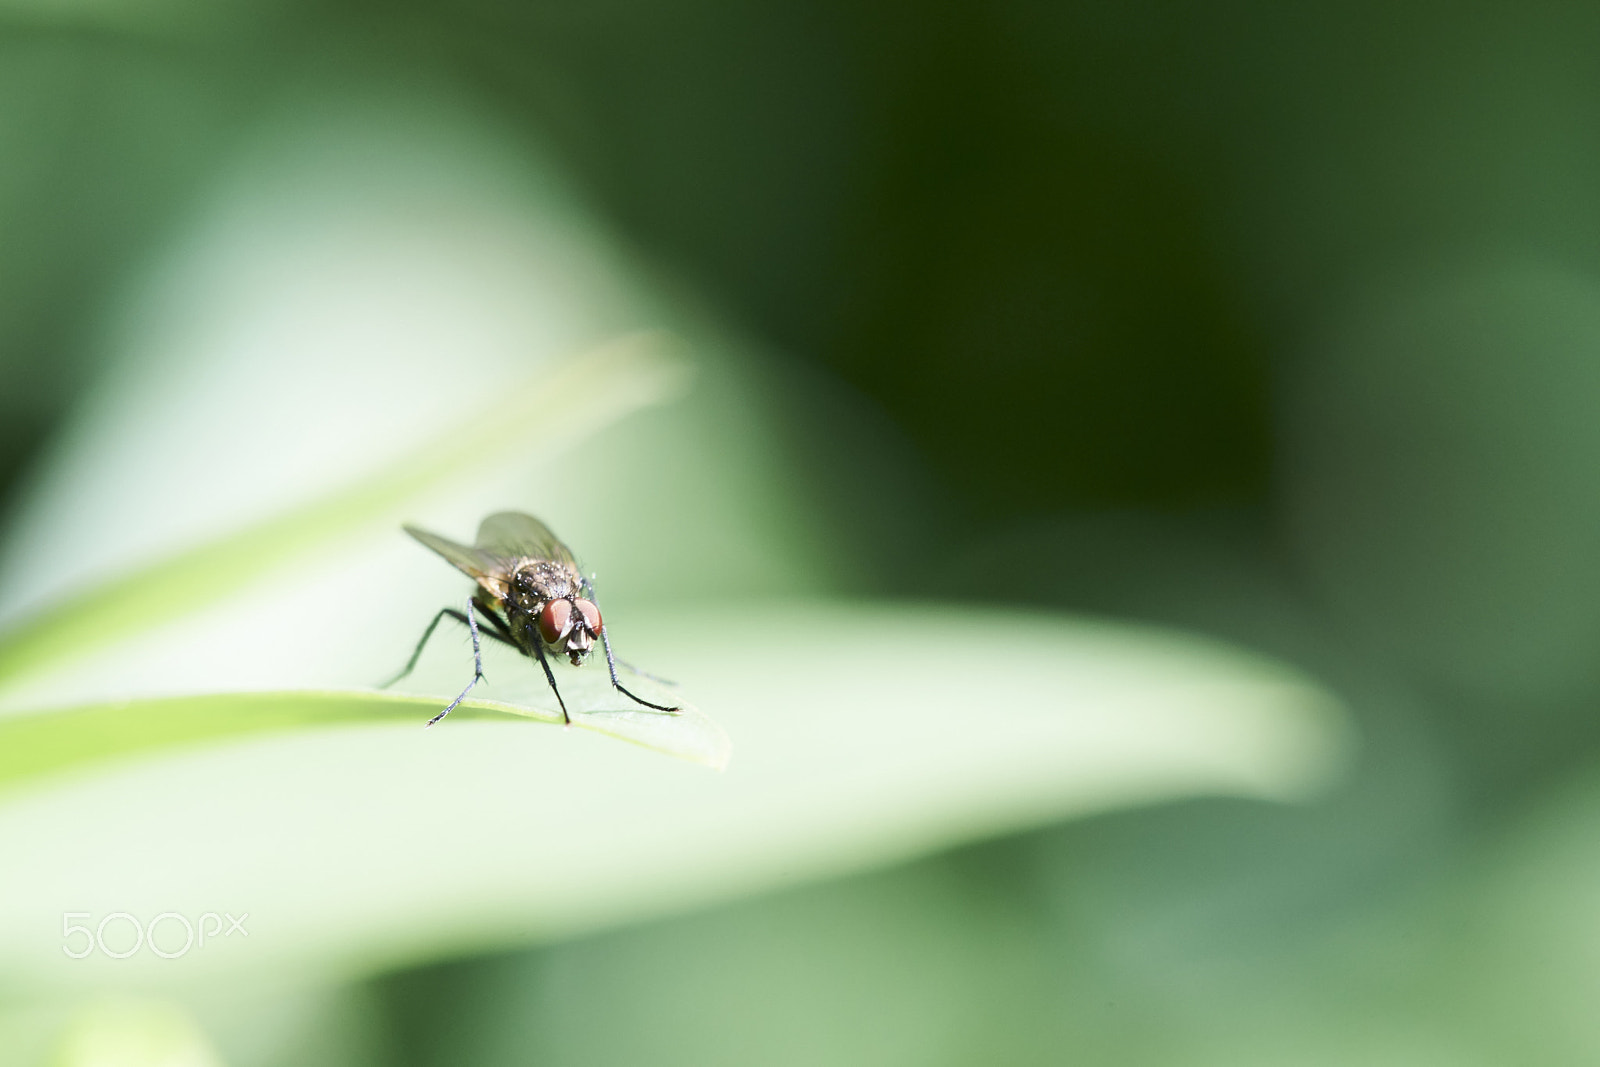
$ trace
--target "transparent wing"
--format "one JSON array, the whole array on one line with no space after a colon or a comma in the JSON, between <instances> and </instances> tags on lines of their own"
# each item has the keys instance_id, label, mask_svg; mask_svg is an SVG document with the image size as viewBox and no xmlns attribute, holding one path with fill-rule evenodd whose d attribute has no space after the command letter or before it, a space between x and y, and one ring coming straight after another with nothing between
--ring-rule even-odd
<instances>
[{"instance_id":1,"label":"transparent wing","mask_svg":"<svg viewBox=\"0 0 1600 1067\"><path fill-rule=\"evenodd\" d=\"M576 569L577 563L571 552L543 523L529 515L517 512L500 512L487 517L480 525L476 541L476 550L494 557L514 558L529 557L568 564Z\"/></svg>"},{"instance_id":2,"label":"transparent wing","mask_svg":"<svg viewBox=\"0 0 1600 1067\"><path fill-rule=\"evenodd\" d=\"M482 548L465 546L443 537L407 524L404 529L411 536L446 559L463 572L474 579L497 575L504 570L503 561Z\"/></svg>"}]
</instances>

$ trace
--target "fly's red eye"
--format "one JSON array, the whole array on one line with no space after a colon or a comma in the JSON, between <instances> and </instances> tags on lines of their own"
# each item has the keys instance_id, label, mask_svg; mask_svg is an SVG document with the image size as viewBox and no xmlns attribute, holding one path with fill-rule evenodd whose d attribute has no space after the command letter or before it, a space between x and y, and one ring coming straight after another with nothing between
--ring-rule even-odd
<instances>
[{"instance_id":1,"label":"fly's red eye","mask_svg":"<svg viewBox=\"0 0 1600 1067\"><path fill-rule=\"evenodd\" d=\"M598 634L602 625L600 612L596 604L586 599L577 599L576 606L589 630L592 633Z\"/></svg>"},{"instance_id":2,"label":"fly's red eye","mask_svg":"<svg viewBox=\"0 0 1600 1067\"><path fill-rule=\"evenodd\" d=\"M568 600L558 599L547 603L540 613L538 623L541 635L547 643L554 645L570 630L572 623L572 606Z\"/></svg>"}]
</instances>

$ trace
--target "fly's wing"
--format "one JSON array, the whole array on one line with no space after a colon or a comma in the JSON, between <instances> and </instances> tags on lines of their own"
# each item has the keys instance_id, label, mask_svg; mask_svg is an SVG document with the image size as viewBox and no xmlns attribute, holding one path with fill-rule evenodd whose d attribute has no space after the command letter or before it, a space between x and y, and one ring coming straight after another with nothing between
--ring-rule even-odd
<instances>
[{"instance_id":1,"label":"fly's wing","mask_svg":"<svg viewBox=\"0 0 1600 1067\"><path fill-rule=\"evenodd\" d=\"M577 563L571 552L542 522L526 514L515 512L500 512L487 517L479 527L475 550L493 557L513 558L527 557L567 564L577 570Z\"/></svg>"},{"instance_id":2,"label":"fly's wing","mask_svg":"<svg viewBox=\"0 0 1600 1067\"><path fill-rule=\"evenodd\" d=\"M503 560L482 548L465 546L443 537L407 524L404 530L418 541L443 557L464 573L475 579L498 576L505 569Z\"/></svg>"}]
</instances>

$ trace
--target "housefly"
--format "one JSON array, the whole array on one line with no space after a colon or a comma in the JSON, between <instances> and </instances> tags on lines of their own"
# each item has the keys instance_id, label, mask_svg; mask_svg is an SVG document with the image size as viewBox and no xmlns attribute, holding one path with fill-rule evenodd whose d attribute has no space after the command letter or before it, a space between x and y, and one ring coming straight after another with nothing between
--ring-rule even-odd
<instances>
[{"instance_id":1,"label":"housefly","mask_svg":"<svg viewBox=\"0 0 1600 1067\"><path fill-rule=\"evenodd\" d=\"M539 661L566 723L571 721L550 665L550 657L566 656L575 667L589 659L597 636L604 650L613 687L641 706L669 713L681 710L645 701L619 683L615 659L590 580L582 575L570 550L539 520L519 512L499 512L482 520L474 546L469 547L407 524L405 531L474 580L477 585L464 613L452 607L442 608L427 627L405 668L384 686L394 684L411 672L438 623L447 616L466 626L472 638L475 674L461 694L426 724L430 727L455 709L483 676L480 637L488 637ZM479 617L489 625L480 629Z\"/></svg>"}]
</instances>

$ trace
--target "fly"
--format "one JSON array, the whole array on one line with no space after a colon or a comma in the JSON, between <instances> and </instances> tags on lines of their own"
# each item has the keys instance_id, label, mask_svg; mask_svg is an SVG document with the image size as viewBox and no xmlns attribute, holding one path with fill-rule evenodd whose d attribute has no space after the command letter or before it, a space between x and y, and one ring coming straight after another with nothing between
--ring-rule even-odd
<instances>
[{"instance_id":1,"label":"fly","mask_svg":"<svg viewBox=\"0 0 1600 1067\"><path fill-rule=\"evenodd\" d=\"M571 722L549 661L549 656L565 656L575 667L587 661L597 637L604 650L613 687L641 706L673 714L681 709L646 702L619 683L615 659L590 580L583 577L570 550L539 520L517 511L492 514L481 523L474 546L469 547L410 525L403 527L412 537L434 551L478 583L464 613L452 607L442 608L430 622L405 668L383 687L394 684L410 673L439 622L448 616L467 627L472 639L475 674L461 694L425 725L432 726L456 708L483 676L480 637L488 637L539 661L566 723ZM489 625L480 629L479 616Z\"/></svg>"}]
</instances>

